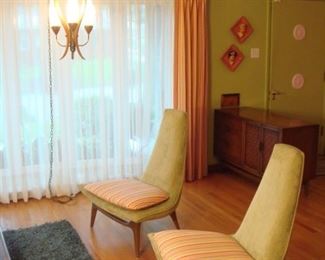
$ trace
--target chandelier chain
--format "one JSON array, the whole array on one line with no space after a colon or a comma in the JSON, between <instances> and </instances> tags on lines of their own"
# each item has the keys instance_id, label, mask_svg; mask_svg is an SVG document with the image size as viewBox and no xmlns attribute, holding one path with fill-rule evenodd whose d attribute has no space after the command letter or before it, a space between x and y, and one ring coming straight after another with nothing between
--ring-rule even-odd
<instances>
[{"instance_id":1,"label":"chandelier chain","mask_svg":"<svg viewBox=\"0 0 325 260\"><path fill-rule=\"evenodd\" d=\"M49 160L50 166L48 183L48 187L50 198L53 196L52 189L53 168L54 150L54 118L53 97L53 82L52 73L53 75L52 66L52 48L51 44L50 25L50 18L48 18L48 57L49 61L48 64L49 80L49 84L50 112L50 153ZM50 0L48 2L50 5Z\"/></svg>"},{"instance_id":2,"label":"chandelier chain","mask_svg":"<svg viewBox=\"0 0 325 260\"><path fill-rule=\"evenodd\" d=\"M53 198L52 183L53 175L54 153L54 132L55 128L54 123L54 111L53 90L53 82L52 49L51 41L50 24L50 16L48 19L48 64L49 88L50 110L50 135L49 146L50 144L49 150L50 148L49 161L50 167L49 171L48 186L49 194L50 198L56 202L64 204L69 202L73 199L72 198L71 196L62 196ZM48 2L49 6L50 4L50 0Z\"/></svg>"}]
</instances>

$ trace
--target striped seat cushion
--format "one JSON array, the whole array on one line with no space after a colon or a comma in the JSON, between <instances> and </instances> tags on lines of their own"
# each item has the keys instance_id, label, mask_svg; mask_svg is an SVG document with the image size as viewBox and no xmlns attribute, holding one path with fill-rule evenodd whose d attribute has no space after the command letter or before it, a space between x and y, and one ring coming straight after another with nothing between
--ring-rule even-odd
<instances>
[{"instance_id":1,"label":"striped seat cushion","mask_svg":"<svg viewBox=\"0 0 325 260\"><path fill-rule=\"evenodd\" d=\"M203 231L185 230L168 230L166 231L162 231L157 233L149 234L149 237L154 250L158 259L174 260L183 259L189 260L206 259L235 259L237 260L252 259L250 256L231 236L219 233Z\"/></svg>"},{"instance_id":2,"label":"striped seat cushion","mask_svg":"<svg viewBox=\"0 0 325 260\"><path fill-rule=\"evenodd\" d=\"M164 191L155 186L150 185L145 183L138 180L130 179L115 180L103 181L95 183L87 184L84 188L91 193L104 200L117 206L131 210L137 210L147 208L160 203L168 199L169 198L168 194Z\"/></svg>"}]
</instances>

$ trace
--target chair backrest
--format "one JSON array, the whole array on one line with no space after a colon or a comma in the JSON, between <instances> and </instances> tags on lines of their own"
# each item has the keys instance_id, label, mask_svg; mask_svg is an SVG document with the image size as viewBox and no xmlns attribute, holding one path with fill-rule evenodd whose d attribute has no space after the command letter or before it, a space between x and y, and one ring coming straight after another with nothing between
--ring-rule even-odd
<instances>
[{"instance_id":1,"label":"chair backrest","mask_svg":"<svg viewBox=\"0 0 325 260\"><path fill-rule=\"evenodd\" d=\"M144 182L157 186L169 193L169 198L177 203L181 193L184 180L185 165L187 141L188 132L187 117L186 113L178 110L171 109L167 109L164 113L159 132L153 151L143 175L141 178Z\"/></svg>"},{"instance_id":2,"label":"chair backrest","mask_svg":"<svg viewBox=\"0 0 325 260\"><path fill-rule=\"evenodd\" d=\"M299 197L302 178L304 165L304 154L298 149L292 146L283 144L276 144L260 184L253 199L239 228L234 237L250 255L256 259L268 259L272 260L283 259L287 250Z\"/></svg>"}]
</instances>

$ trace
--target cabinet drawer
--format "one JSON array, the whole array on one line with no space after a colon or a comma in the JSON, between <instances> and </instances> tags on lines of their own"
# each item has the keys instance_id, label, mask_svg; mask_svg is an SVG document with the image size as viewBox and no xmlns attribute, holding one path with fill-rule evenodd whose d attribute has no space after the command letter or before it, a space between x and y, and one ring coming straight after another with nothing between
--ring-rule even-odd
<instances>
[{"instance_id":1,"label":"cabinet drawer","mask_svg":"<svg viewBox=\"0 0 325 260\"><path fill-rule=\"evenodd\" d=\"M241 164L242 144L242 139L240 135L224 135L224 138L220 138L218 141L219 143L218 148L219 146L218 153L219 157L224 160L235 164Z\"/></svg>"},{"instance_id":2,"label":"cabinet drawer","mask_svg":"<svg viewBox=\"0 0 325 260\"><path fill-rule=\"evenodd\" d=\"M241 164L242 146L242 120L238 118L228 117L222 116L217 114L215 118L215 149L215 154L223 160L230 162L234 164Z\"/></svg>"},{"instance_id":3,"label":"cabinet drawer","mask_svg":"<svg viewBox=\"0 0 325 260\"><path fill-rule=\"evenodd\" d=\"M241 120L237 118L227 117L222 116L218 118L220 119L217 123L216 121L217 127L219 130L220 134L235 135L241 135L242 129L242 120Z\"/></svg>"}]
</instances>

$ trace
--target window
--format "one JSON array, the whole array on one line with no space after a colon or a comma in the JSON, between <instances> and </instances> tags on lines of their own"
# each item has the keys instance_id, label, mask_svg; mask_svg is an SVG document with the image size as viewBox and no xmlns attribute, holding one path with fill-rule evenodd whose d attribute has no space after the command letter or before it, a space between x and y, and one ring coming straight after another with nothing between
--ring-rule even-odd
<instances>
[{"instance_id":1,"label":"window","mask_svg":"<svg viewBox=\"0 0 325 260\"><path fill-rule=\"evenodd\" d=\"M56 44L53 36L51 40L52 56L54 122L54 174L53 183L55 192L69 194L77 191L77 184L102 179L137 175L141 173L151 151L160 122L163 110L171 105L173 38L173 0L141 1L128 1L98 1L96 7L96 23L88 44L82 50L87 60L76 59L71 61L68 56L63 60L59 60L63 49ZM29 195L31 190L38 188L37 198L46 191L49 168L49 150L50 116L48 72L49 64L47 30L48 7L46 1L32 1L27 4L15 0L0 2L0 57L0 113L0 180L7 184L5 188L0 183L0 196L4 194L9 197L12 191L26 190ZM80 42L87 40L81 29ZM64 33L60 32L59 42L64 42ZM15 182L16 176L20 178L19 185Z\"/></svg>"}]
</instances>

